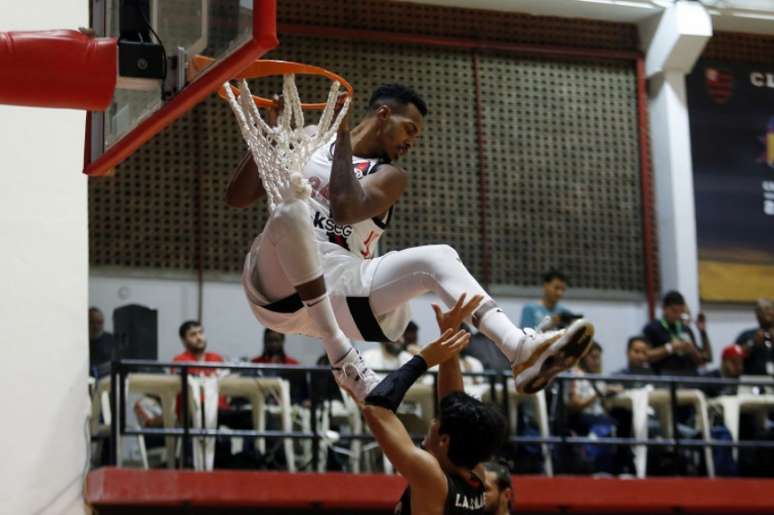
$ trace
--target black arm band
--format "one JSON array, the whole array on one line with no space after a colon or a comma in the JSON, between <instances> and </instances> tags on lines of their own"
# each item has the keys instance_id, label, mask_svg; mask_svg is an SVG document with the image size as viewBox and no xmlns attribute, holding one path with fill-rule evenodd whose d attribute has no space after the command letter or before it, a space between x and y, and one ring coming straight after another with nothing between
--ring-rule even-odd
<instances>
[{"instance_id":1,"label":"black arm band","mask_svg":"<svg viewBox=\"0 0 774 515\"><path fill-rule=\"evenodd\" d=\"M366 404L379 406L395 412L402 401L406 393L416 380L427 371L427 365L423 358L417 355L402 366L388 374L370 393L365 400Z\"/></svg>"}]
</instances>

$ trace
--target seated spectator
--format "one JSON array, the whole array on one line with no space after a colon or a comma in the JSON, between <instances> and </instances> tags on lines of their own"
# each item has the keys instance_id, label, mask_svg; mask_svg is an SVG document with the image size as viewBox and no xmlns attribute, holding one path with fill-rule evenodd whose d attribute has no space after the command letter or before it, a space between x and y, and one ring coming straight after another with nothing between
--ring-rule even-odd
<instances>
[{"instance_id":1,"label":"seated spectator","mask_svg":"<svg viewBox=\"0 0 774 515\"><path fill-rule=\"evenodd\" d=\"M722 355L722 359L720 368L704 373L702 377L730 379L737 379L742 375L744 364L744 352L740 345L734 344L730 344L723 349ZM713 385L707 384L702 387L707 396L714 397L722 395L735 395L737 392L737 385Z\"/></svg>"},{"instance_id":2,"label":"seated spectator","mask_svg":"<svg viewBox=\"0 0 774 515\"><path fill-rule=\"evenodd\" d=\"M648 352L650 348L648 343L643 336L639 335L628 338L627 347L627 366L617 372L613 375L636 375L640 376L651 375L655 375L654 371L650 366L648 360ZM623 383L624 388L639 388L645 385L639 382L635 383Z\"/></svg>"},{"instance_id":3,"label":"seated spectator","mask_svg":"<svg viewBox=\"0 0 774 515\"><path fill-rule=\"evenodd\" d=\"M657 373L665 375L698 375L698 367L705 361L696 342L693 332L683 321L683 316L686 312L686 306L684 298L679 292L669 291L662 299L662 317L648 323L643 329L643 334L650 345L648 352L648 358L651 366Z\"/></svg>"},{"instance_id":4,"label":"seated spectator","mask_svg":"<svg viewBox=\"0 0 774 515\"><path fill-rule=\"evenodd\" d=\"M418 327L416 323L410 320L403 334L403 341L404 349L412 355L412 356L417 354L421 351L421 347L418 343Z\"/></svg>"},{"instance_id":5,"label":"seated spectator","mask_svg":"<svg viewBox=\"0 0 774 515\"><path fill-rule=\"evenodd\" d=\"M480 373L484 372L484 367L481 361L469 352L468 348L461 350L459 356L460 368L463 373ZM480 385L486 382L485 376L463 376L463 380L466 386ZM472 334L472 328L466 324L462 324L462 329ZM471 392L468 393L475 396L477 396Z\"/></svg>"},{"instance_id":6,"label":"seated spectator","mask_svg":"<svg viewBox=\"0 0 774 515\"><path fill-rule=\"evenodd\" d=\"M376 371L397 369L411 359L413 355L405 350L403 336L398 341L394 342L388 341L380 343L379 347L373 348L362 352L362 357L367 367Z\"/></svg>"},{"instance_id":7,"label":"seated spectator","mask_svg":"<svg viewBox=\"0 0 774 515\"><path fill-rule=\"evenodd\" d=\"M600 374L602 370L602 349L598 342L593 342L588 352L580 361L578 366L572 369L571 373L580 378L569 382L567 393L566 403L569 414L568 425L571 431L580 436L603 437L613 437L617 434L616 430L615 419L610 416L603 403L604 399L623 390L619 385L608 385L601 381L593 381L581 378L587 374ZM607 449L600 446L582 446L580 460L596 472L613 472L614 464L615 450L611 448Z\"/></svg>"},{"instance_id":8,"label":"seated spectator","mask_svg":"<svg viewBox=\"0 0 774 515\"><path fill-rule=\"evenodd\" d=\"M512 483L511 474L508 468L504 464L494 461L484 463L485 474L484 479L485 492L484 495L484 513L487 515L510 515L510 507L514 494Z\"/></svg>"},{"instance_id":9,"label":"seated spectator","mask_svg":"<svg viewBox=\"0 0 774 515\"><path fill-rule=\"evenodd\" d=\"M90 374L96 377L103 375L107 372L107 367L113 358L113 353L118 351L113 334L104 331L104 316L101 310L95 307L90 307L88 312L89 332L89 366Z\"/></svg>"},{"instance_id":10,"label":"seated spectator","mask_svg":"<svg viewBox=\"0 0 774 515\"><path fill-rule=\"evenodd\" d=\"M263 364L300 365L300 362L294 358L287 355L284 349L285 335L270 329L265 328L263 338L263 347L262 354L251 359L251 363ZM274 376L281 377L289 381L290 386L291 400L292 404L298 404L309 405L309 395L305 372L288 370L278 371L270 371L266 370L262 375L267 376Z\"/></svg>"},{"instance_id":11,"label":"seated spectator","mask_svg":"<svg viewBox=\"0 0 774 515\"><path fill-rule=\"evenodd\" d=\"M506 371L511 372L511 367L507 358L489 338L481 332L471 331L471 340L466 350L467 354L479 360L486 371L492 371L501 372Z\"/></svg>"},{"instance_id":12,"label":"seated spectator","mask_svg":"<svg viewBox=\"0 0 774 515\"><path fill-rule=\"evenodd\" d=\"M179 334L182 344L185 349L183 353L176 355L173 359L174 362L184 362L188 363L205 362L225 362L224 358L219 354L211 352L207 352L207 341L203 327L198 321L186 321L179 327ZM211 376L218 374L218 369L214 368L189 368L188 373L193 376ZM219 409L228 409L228 403L224 396L219 396Z\"/></svg>"},{"instance_id":13,"label":"seated spectator","mask_svg":"<svg viewBox=\"0 0 774 515\"><path fill-rule=\"evenodd\" d=\"M525 328L539 328L542 330L554 329L562 326L562 313L570 313L566 308L559 303L566 291L567 285L567 277L561 272L554 270L544 273L543 280L543 297L537 302L527 304L523 307L521 315L520 327ZM546 317L550 317L550 320L544 321Z\"/></svg>"},{"instance_id":14,"label":"seated spectator","mask_svg":"<svg viewBox=\"0 0 774 515\"><path fill-rule=\"evenodd\" d=\"M774 375L774 300L763 298L756 302L755 313L758 323L758 327L745 330L737 337L736 342L745 350L744 369L744 374L751 375Z\"/></svg>"}]
</instances>

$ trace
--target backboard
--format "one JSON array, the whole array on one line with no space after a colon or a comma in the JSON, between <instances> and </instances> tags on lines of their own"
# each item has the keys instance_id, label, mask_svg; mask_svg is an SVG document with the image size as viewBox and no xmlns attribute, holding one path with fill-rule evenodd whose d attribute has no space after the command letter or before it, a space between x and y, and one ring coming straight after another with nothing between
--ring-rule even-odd
<instances>
[{"instance_id":1,"label":"backboard","mask_svg":"<svg viewBox=\"0 0 774 515\"><path fill-rule=\"evenodd\" d=\"M143 144L217 89L220 85L277 45L276 32L276 0L90 0L92 25L97 35L118 38L119 58L119 77L111 106L104 113L90 112L87 126L84 174L96 176L108 174ZM212 58L214 63L202 70L189 65L197 54Z\"/></svg>"}]
</instances>

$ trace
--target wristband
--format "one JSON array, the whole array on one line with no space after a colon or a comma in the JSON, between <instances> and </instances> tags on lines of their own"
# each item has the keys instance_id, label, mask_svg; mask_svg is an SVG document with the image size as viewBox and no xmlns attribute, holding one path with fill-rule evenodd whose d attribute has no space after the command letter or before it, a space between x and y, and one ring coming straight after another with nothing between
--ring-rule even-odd
<instances>
[{"instance_id":1,"label":"wristband","mask_svg":"<svg viewBox=\"0 0 774 515\"><path fill-rule=\"evenodd\" d=\"M365 404L379 406L395 412L402 401L407 391L421 375L427 371L427 364L421 356L417 355L399 368L391 372L369 393L365 400Z\"/></svg>"},{"instance_id":2,"label":"wristband","mask_svg":"<svg viewBox=\"0 0 774 515\"><path fill-rule=\"evenodd\" d=\"M671 343L666 343L664 346L667 351L667 352L669 355L673 354L674 351L673 346Z\"/></svg>"}]
</instances>

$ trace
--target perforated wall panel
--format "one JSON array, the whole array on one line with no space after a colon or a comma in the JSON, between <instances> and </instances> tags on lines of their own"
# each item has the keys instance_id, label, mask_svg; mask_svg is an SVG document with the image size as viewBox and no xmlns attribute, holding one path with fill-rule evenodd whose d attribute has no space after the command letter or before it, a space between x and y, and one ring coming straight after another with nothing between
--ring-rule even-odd
<instances>
[{"instance_id":1,"label":"perforated wall panel","mask_svg":"<svg viewBox=\"0 0 774 515\"><path fill-rule=\"evenodd\" d=\"M491 54L481 56L480 76L482 95L486 196L481 203L472 56L470 52L391 44L338 41L281 35L281 48L269 56L307 62L335 70L356 86L355 118L363 114L369 91L383 82L403 82L414 86L426 99L430 109L423 135L402 164L410 173L412 183L397 208L381 251L439 242L454 245L474 275L483 278L488 265L492 284L534 285L546 266L562 266L572 277L574 287L640 291L643 287L639 177L634 67L629 65L543 61ZM121 166L116 177L90 181L91 265L193 271L200 265L207 272L239 273L245 251L266 217L263 206L241 210L226 207L222 198L231 171L245 149L228 107L213 96L155 138ZM336 16L340 23L375 23L382 12L386 17L381 28L430 32L442 28L432 19L440 10L423 6L381 12L387 2L341 2L341 9L355 9L354 4L373 5L375 12ZM490 20L494 37L504 22L476 12L463 21L442 9L452 34L466 33ZM590 46L625 45L631 28L607 24ZM321 81L300 80L301 97L321 98L328 86ZM280 20L303 22L301 3L281 2ZM279 80L253 83L255 93L267 95L278 90ZM552 33L550 22L540 30L513 32L519 36ZM310 12L334 8L328 3L304 3ZM481 215L488 219L488 229L481 234ZM518 24L523 17L499 15ZM590 35L597 24L585 25ZM484 250L488 239L492 253Z\"/></svg>"},{"instance_id":2,"label":"perforated wall panel","mask_svg":"<svg viewBox=\"0 0 774 515\"><path fill-rule=\"evenodd\" d=\"M412 3L381 0L329 0L322 2L311 2L307 0L279 0L278 22L321 26L419 34L452 38L480 38L492 41L536 44L582 48L602 48L622 50L637 50L637 32L635 26L593 20L551 17L493 11L442 7Z\"/></svg>"},{"instance_id":3,"label":"perforated wall panel","mask_svg":"<svg viewBox=\"0 0 774 515\"><path fill-rule=\"evenodd\" d=\"M195 131L193 125L194 113L189 113L142 148L122 165L118 176L89 180L90 246L90 261L93 266L118 266L145 268L193 270L196 264L195 223L197 215L196 204L196 177L193 172L196 161Z\"/></svg>"},{"instance_id":4,"label":"perforated wall panel","mask_svg":"<svg viewBox=\"0 0 774 515\"><path fill-rule=\"evenodd\" d=\"M714 34L704 49L703 58L734 62L758 63L770 65L774 60L774 37L755 34L732 33L726 32L719 32Z\"/></svg>"},{"instance_id":5,"label":"perforated wall panel","mask_svg":"<svg viewBox=\"0 0 774 515\"><path fill-rule=\"evenodd\" d=\"M547 268L557 267L569 273L574 286L611 290L640 290L643 284L642 227L639 177L635 74L632 65L515 60L511 55L481 58L481 74L486 142L485 151L488 174L488 237L492 247L492 282L503 284L534 284Z\"/></svg>"}]
</instances>

